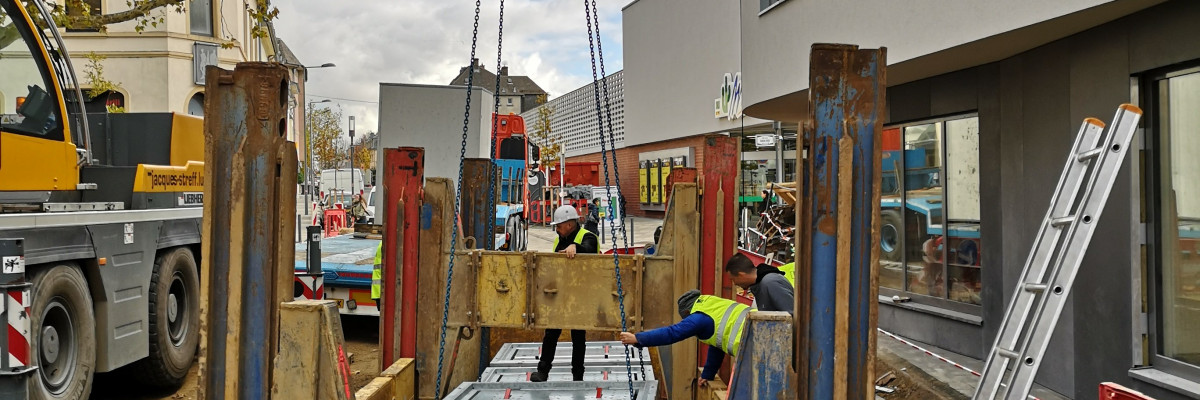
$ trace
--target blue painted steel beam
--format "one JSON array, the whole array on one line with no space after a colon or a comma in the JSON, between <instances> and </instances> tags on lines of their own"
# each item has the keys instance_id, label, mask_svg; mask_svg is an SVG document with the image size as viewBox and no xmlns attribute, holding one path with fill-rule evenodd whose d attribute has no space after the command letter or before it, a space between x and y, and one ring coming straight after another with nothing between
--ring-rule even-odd
<instances>
[{"instance_id":1,"label":"blue painted steel beam","mask_svg":"<svg viewBox=\"0 0 1200 400\"><path fill-rule=\"evenodd\" d=\"M205 323L202 347L201 397L209 399L264 399L269 397L273 359L277 349L277 331L280 303L291 300L294 259L293 239L297 163L294 145L285 138L288 71L275 63L239 63L233 72L210 66L206 71L206 135L204 228L202 246Z\"/></svg>"},{"instance_id":2,"label":"blue painted steel beam","mask_svg":"<svg viewBox=\"0 0 1200 400\"><path fill-rule=\"evenodd\" d=\"M876 290L873 264L878 260L878 248L874 245L878 230L880 173L879 169L881 125L884 113L886 50L859 50L856 46L816 44L812 47L809 94L810 125L806 126L805 141L809 154L805 164L805 185L801 207L800 261L797 272L796 343L798 367L808 369L799 374L801 392L798 397L803 399L866 398L873 393L871 373L874 358Z\"/></svg>"},{"instance_id":3,"label":"blue painted steel beam","mask_svg":"<svg viewBox=\"0 0 1200 400\"><path fill-rule=\"evenodd\" d=\"M739 400L791 399L795 397L795 384L793 380L793 372L790 366L790 352L779 350L787 349L792 345L793 329L793 317L785 312L753 312L747 319L747 324L737 359L737 364L729 386L729 398Z\"/></svg>"}]
</instances>

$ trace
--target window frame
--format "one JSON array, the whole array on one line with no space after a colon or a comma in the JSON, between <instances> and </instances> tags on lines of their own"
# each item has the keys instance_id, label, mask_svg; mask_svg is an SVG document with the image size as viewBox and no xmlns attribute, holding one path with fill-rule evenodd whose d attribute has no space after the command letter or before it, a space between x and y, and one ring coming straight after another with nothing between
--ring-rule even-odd
<instances>
[{"instance_id":1,"label":"window frame","mask_svg":"<svg viewBox=\"0 0 1200 400\"><path fill-rule=\"evenodd\" d=\"M204 0L209 2L208 12L209 20L208 33L196 33L195 27L193 26L192 7L192 2L189 2L187 14L188 26L188 35L217 38L217 12L216 8L220 5L220 1Z\"/></svg>"},{"instance_id":2,"label":"window frame","mask_svg":"<svg viewBox=\"0 0 1200 400\"><path fill-rule=\"evenodd\" d=\"M67 126L69 122L63 114L65 103L63 105L64 95L59 86L60 82L50 65L54 61L48 59L49 44L44 43L43 32L34 25L29 25L30 21L23 18L16 18L10 13L9 18L13 24L21 24L18 28L19 35L24 43L25 49L29 52L30 58L38 70L44 89L52 103L51 114L56 120L57 126L44 134L40 134L12 128L0 129L5 133L39 139L63 142L67 141ZM25 5L15 1L9 4L17 8Z\"/></svg>"},{"instance_id":3,"label":"window frame","mask_svg":"<svg viewBox=\"0 0 1200 400\"><path fill-rule=\"evenodd\" d=\"M912 302L942 309L978 316L982 316L983 304L975 304L951 300L950 265L944 261L942 280L946 292L940 297L910 291L907 269L908 265L906 226L899 230L898 244L903 248L900 261L903 266L904 287L900 289L878 285L880 295L887 298L897 296L910 298ZM972 118L980 120L979 111L964 112L888 124L883 127L884 130L899 129L901 137L900 165L904 168L906 164L904 147L907 143L904 130L909 127L934 124L941 125L939 174L938 178L942 187L941 200L943 205L948 204L948 190L946 186L946 175L948 155L947 141L949 136L945 126L947 122ZM909 191L903 188L903 179L898 179L901 204L906 204ZM949 212L942 211L942 228L944 233L949 230ZM941 252L942 260L950 260L950 246L944 245ZM902 212L901 222L907 224L908 219ZM979 242L982 253L983 241L981 236ZM982 226L982 214L979 222ZM903 170L897 174L903 174ZM980 279L982 285L982 273Z\"/></svg>"},{"instance_id":4,"label":"window frame","mask_svg":"<svg viewBox=\"0 0 1200 400\"><path fill-rule=\"evenodd\" d=\"M1153 368L1195 382L1200 382L1200 365L1187 363L1162 354L1164 301L1162 276L1164 264L1162 223L1160 219L1164 214L1160 192L1163 188L1162 176L1164 172L1162 146L1164 132L1159 129L1162 96L1160 84L1172 78L1200 73L1200 60L1152 71L1142 76L1138 85L1146 90L1139 89L1144 110L1143 127L1143 148L1146 153L1146 159L1142 166L1141 187L1145 197L1143 205L1146 215L1144 227L1147 247L1146 268L1147 281L1145 286L1147 293L1146 337L1148 353L1145 357Z\"/></svg>"},{"instance_id":5,"label":"window frame","mask_svg":"<svg viewBox=\"0 0 1200 400\"><path fill-rule=\"evenodd\" d=\"M94 0L98 5L92 8L92 10L94 15L104 15L105 1L103 0ZM69 29L64 29L69 33L99 33L101 30L98 28L85 29L74 28ZM63 5L66 6L68 15L70 15L71 10L68 3ZM85 3L90 0L81 0L79 1Z\"/></svg>"}]
</instances>

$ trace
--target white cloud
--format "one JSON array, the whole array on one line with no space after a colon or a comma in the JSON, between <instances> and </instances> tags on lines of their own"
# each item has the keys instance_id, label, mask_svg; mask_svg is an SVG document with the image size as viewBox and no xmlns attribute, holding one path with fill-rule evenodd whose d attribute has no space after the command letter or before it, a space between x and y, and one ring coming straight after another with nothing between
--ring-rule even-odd
<instances>
[{"instance_id":1,"label":"white cloud","mask_svg":"<svg viewBox=\"0 0 1200 400\"><path fill-rule=\"evenodd\" d=\"M431 84L447 84L469 60L474 2L459 0L362 0L354 2L312 0L275 2L281 13L275 23L277 34L307 66L331 62L338 67L311 70L307 88L311 102L317 95L372 102L378 100L379 82ZM505 3L504 20L503 60L513 75L527 75L554 96L563 94L582 86L592 79L584 1L568 0L518 0ZM630 0L598 1L606 71L611 74L622 68L620 10ZM498 20L498 2L490 1L482 6L476 55L491 71L495 69ZM376 130L378 104L336 100L346 115L356 115L358 133Z\"/></svg>"}]
</instances>

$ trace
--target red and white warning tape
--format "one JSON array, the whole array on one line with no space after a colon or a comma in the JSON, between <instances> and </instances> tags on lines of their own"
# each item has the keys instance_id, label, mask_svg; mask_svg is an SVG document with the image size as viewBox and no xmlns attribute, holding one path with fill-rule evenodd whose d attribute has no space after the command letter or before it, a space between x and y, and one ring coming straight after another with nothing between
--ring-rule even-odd
<instances>
[{"instance_id":1,"label":"red and white warning tape","mask_svg":"<svg viewBox=\"0 0 1200 400\"><path fill-rule=\"evenodd\" d=\"M878 331L883 334L909 346L937 359L952 365L957 368L970 373L977 377L981 377L980 373L937 354L930 351L898 336L882 329L877 328ZM1031 399L1036 400L1041 400L1036 397L1030 396Z\"/></svg>"},{"instance_id":2,"label":"red and white warning tape","mask_svg":"<svg viewBox=\"0 0 1200 400\"><path fill-rule=\"evenodd\" d=\"M881 329L876 328L878 331L913 348L923 352L928 355L932 356L946 363L948 363L964 371L968 372L977 377L981 376L981 374L969 368L945 358L917 345L910 342L896 335Z\"/></svg>"},{"instance_id":3,"label":"red and white warning tape","mask_svg":"<svg viewBox=\"0 0 1200 400\"><path fill-rule=\"evenodd\" d=\"M10 290L4 296L3 310L7 316L7 329L8 333L7 354L8 363L6 367L17 368L31 365L30 360L30 343L29 288L18 290Z\"/></svg>"}]
</instances>

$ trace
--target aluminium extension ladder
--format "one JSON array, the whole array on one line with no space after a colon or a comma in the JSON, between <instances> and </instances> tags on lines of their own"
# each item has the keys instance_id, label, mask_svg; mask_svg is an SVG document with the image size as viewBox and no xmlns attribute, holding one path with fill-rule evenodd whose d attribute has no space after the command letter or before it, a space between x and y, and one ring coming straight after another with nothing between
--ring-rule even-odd
<instances>
[{"instance_id":1,"label":"aluminium extension ladder","mask_svg":"<svg viewBox=\"0 0 1200 400\"><path fill-rule=\"evenodd\" d=\"M1142 113L1136 106L1125 104L1119 107L1110 128L1105 135L1103 121L1088 117L1081 127L1031 251L997 337L991 350L973 400L1023 400L1028 397L1044 354L1107 200L1113 187Z\"/></svg>"}]
</instances>

